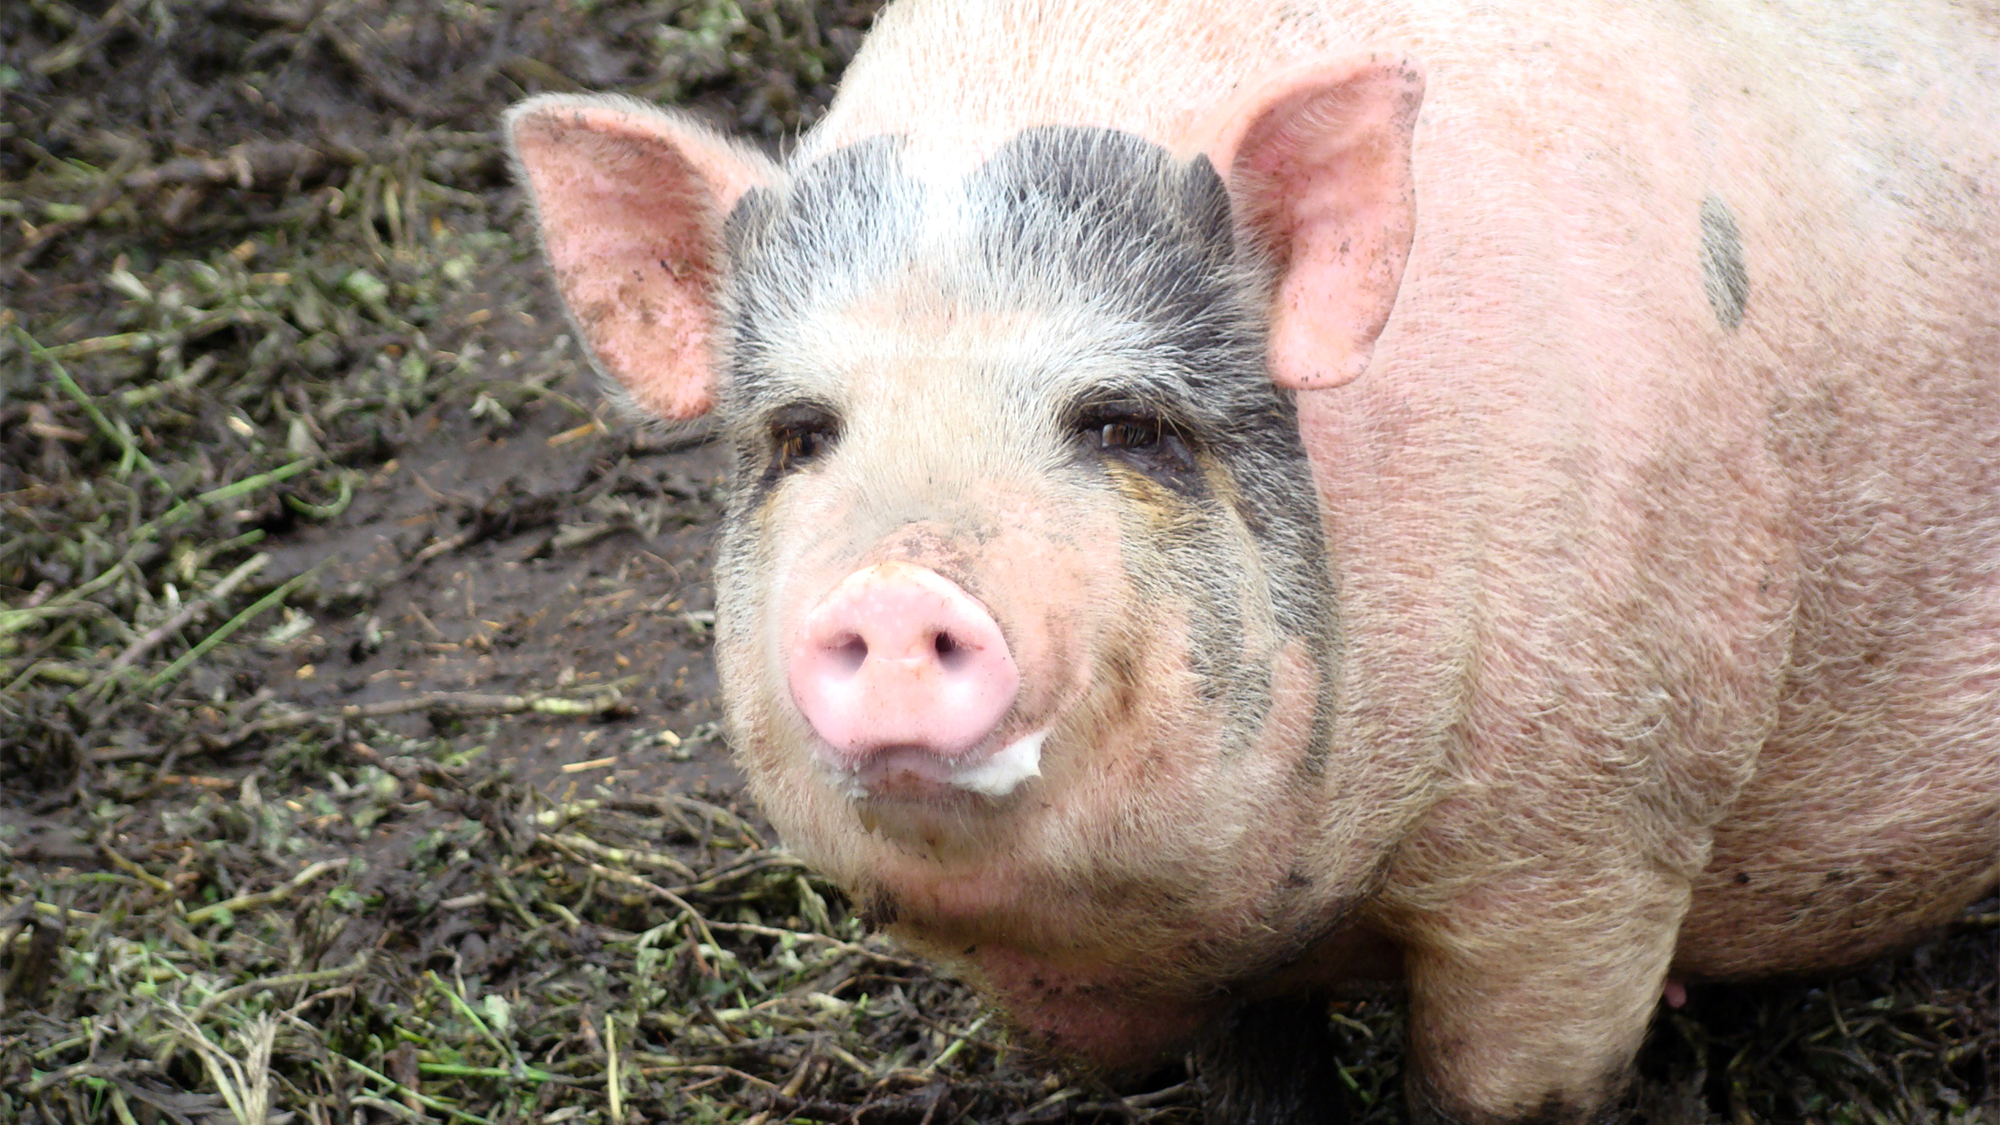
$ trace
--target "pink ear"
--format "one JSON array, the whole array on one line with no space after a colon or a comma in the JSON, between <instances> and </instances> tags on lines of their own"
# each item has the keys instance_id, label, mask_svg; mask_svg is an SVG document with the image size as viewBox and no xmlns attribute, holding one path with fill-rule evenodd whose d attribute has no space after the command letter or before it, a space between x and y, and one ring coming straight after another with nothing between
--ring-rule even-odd
<instances>
[{"instance_id":1,"label":"pink ear","mask_svg":"<svg viewBox=\"0 0 2000 1125\"><path fill-rule=\"evenodd\" d=\"M1228 181L1240 230L1265 247L1278 268L1269 348L1272 376L1278 384L1298 390L1339 386L1365 371L1397 295L1413 235L1415 214L1411 161L1412 136L1425 85L1421 71L1412 61L1387 55L1314 62L1281 74L1223 110L1204 131L1202 148Z\"/></svg>"},{"instance_id":2,"label":"pink ear","mask_svg":"<svg viewBox=\"0 0 2000 1125\"><path fill-rule=\"evenodd\" d=\"M721 223L744 191L776 179L772 163L683 119L627 99L544 95L515 106L505 119L512 149L535 202L544 244L563 299L599 366L623 385L641 408L665 418L683 420L703 414L713 404L712 352L715 288L722 265Z\"/></svg>"}]
</instances>

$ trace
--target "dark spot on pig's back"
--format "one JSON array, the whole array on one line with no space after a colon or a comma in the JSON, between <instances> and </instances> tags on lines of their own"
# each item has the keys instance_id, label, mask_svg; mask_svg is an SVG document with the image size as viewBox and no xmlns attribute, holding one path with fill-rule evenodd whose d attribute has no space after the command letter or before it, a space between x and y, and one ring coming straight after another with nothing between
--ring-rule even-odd
<instances>
[{"instance_id":1,"label":"dark spot on pig's back","mask_svg":"<svg viewBox=\"0 0 2000 1125\"><path fill-rule=\"evenodd\" d=\"M1740 231L1731 210L1713 193L1703 199L1699 210L1702 278L1704 292L1720 324L1731 330L1738 328L1743 318L1749 293L1749 281L1744 261Z\"/></svg>"}]
</instances>

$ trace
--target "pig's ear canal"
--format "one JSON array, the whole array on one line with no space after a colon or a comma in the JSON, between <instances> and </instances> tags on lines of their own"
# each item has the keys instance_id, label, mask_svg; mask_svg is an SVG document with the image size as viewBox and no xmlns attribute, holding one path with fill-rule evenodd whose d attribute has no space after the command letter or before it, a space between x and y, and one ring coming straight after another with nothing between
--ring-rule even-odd
<instances>
[{"instance_id":1,"label":"pig's ear canal","mask_svg":"<svg viewBox=\"0 0 2000 1125\"><path fill-rule=\"evenodd\" d=\"M599 367L621 384L640 408L665 419L686 420L708 411L714 396L715 290L721 275L724 219L743 193L777 179L773 163L684 119L625 98L546 96L523 101L507 114L506 130L519 172L534 198L543 242L564 301Z\"/></svg>"},{"instance_id":2,"label":"pig's ear canal","mask_svg":"<svg viewBox=\"0 0 2000 1125\"><path fill-rule=\"evenodd\" d=\"M1238 231L1267 254L1276 268L1269 351L1272 376L1281 387L1308 389L1339 386L1365 371L1396 298L1414 233L1415 205L1411 163L1412 136L1425 85L1421 70L1409 59L1378 55L1314 62L1277 76L1224 109L1196 141L1228 183Z\"/></svg>"}]
</instances>

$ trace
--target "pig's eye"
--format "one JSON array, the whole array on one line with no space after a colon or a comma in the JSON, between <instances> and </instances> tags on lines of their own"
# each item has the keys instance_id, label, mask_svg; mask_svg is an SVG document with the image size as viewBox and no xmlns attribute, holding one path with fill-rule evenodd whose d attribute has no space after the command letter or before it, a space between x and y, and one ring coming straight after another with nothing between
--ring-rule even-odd
<instances>
[{"instance_id":1,"label":"pig's eye","mask_svg":"<svg viewBox=\"0 0 2000 1125\"><path fill-rule=\"evenodd\" d=\"M838 438L838 421L831 413L819 407L800 405L783 408L772 416L771 431L777 469L788 470L815 459L830 451Z\"/></svg>"},{"instance_id":2,"label":"pig's eye","mask_svg":"<svg viewBox=\"0 0 2000 1125\"><path fill-rule=\"evenodd\" d=\"M1105 421L1098 429L1099 449L1141 452L1157 447L1166 435L1164 429L1155 420L1129 420Z\"/></svg>"},{"instance_id":3,"label":"pig's eye","mask_svg":"<svg viewBox=\"0 0 2000 1125\"><path fill-rule=\"evenodd\" d=\"M1179 475L1194 472L1195 464L1189 445L1173 425L1156 415L1128 407L1088 411L1077 421L1079 436L1101 453L1115 455L1150 473Z\"/></svg>"}]
</instances>

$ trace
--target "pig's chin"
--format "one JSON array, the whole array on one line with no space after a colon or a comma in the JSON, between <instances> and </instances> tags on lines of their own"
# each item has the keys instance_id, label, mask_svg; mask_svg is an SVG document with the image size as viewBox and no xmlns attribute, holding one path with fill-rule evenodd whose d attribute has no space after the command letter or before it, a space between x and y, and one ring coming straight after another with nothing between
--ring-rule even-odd
<instances>
[{"instance_id":1,"label":"pig's chin","mask_svg":"<svg viewBox=\"0 0 2000 1125\"><path fill-rule=\"evenodd\" d=\"M1041 748L1048 732L1042 729L1017 738L988 753L975 752L953 760L917 747L891 747L871 753L858 761L844 762L832 753L815 753L816 764L836 790L849 799L870 806L912 805L962 808L968 804L1003 801L1040 774Z\"/></svg>"}]
</instances>

